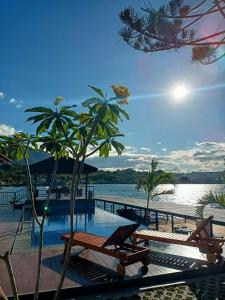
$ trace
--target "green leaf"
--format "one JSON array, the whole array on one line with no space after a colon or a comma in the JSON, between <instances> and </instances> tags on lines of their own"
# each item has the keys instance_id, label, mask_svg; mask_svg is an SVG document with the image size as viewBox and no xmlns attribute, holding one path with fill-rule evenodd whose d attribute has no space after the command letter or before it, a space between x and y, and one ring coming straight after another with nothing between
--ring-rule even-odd
<instances>
[{"instance_id":1,"label":"green leaf","mask_svg":"<svg viewBox=\"0 0 225 300\"><path fill-rule=\"evenodd\" d=\"M96 97L91 97L93 98L90 98L86 100L83 102L82 101L82 106L85 107L86 107L92 104L96 103L101 104L105 102L101 99Z\"/></svg>"},{"instance_id":2,"label":"green leaf","mask_svg":"<svg viewBox=\"0 0 225 300\"><path fill-rule=\"evenodd\" d=\"M119 110L127 120L129 120L129 116L127 112L123 109L120 107L118 107Z\"/></svg>"},{"instance_id":3,"label":"green leaf","mask_svg":"<svg viewBox=\"0 0 225 300\"><path fill-rule=\"evenodd\" d=\"M78 106L74 104L74 105L67 106L63 106L61 107L61 111L63 111L64 113L64 111L74 107L76 107Z\"/></svg>"},{"instance_id":4,"label":"green leaf","mask_svg":"<svg viewBox=\"0 0 225 300\"><path fill-rule=\"evenodd\" d=\"M36 131L36 133L37 135L45 132L49 127L52 121L52 118L48 118L50 119L47 119L43 121L38 125L40 126L37 126Z\"/></svg>"},{"instance_id":5,"label":"green leaf","mask_svg":"<svg viewBox=\"0 0 225 300\"><path fill-rule=\"evenodd\" d=\"M91 88L99 95L103 98L105 98L103 91L99 88L97 88L93 86L89 85L90 89Z\"/></svg>"},{"instance_id":6,"label":"green leaf","mask_svg":"<svg viewBox=\"0 0 225 300\"><path fill-rule=\"evenodd\" d=\"M122 154L124 149L125 149L124 145L114 140L112 140L111 143L115 150L117 151L118 155L121 155Z\"/></svg>"},{"instance_id":7,"label":"green leaf","mask_svg":"<svg viewBox=\"0 0 225 300\"><path fill-rule=\"evenodd\" d=\"M26 108L25 112L44 112L48 114L53 114L53 110L49 108L43 107L33 107L35 108L27 109Z\"/></svg>"},{"instance_id":8,"label":"green leaf","mask_svg":"<svg viewBox=\"0 0 225 300\"><path fill-rule=\"evenodd\" d=\"M102 156L106 158L107 156L108 158L109 152L109 147L107 143L103 144L101 147L100 145L99 156Z\"/></svg>"}]
</instances>

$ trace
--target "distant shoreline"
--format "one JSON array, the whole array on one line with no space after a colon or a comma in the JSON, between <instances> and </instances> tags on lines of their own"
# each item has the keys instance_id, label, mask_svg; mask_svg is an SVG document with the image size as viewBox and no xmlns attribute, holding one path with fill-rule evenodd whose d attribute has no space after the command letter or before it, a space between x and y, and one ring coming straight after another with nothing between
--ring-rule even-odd
<instances>
[{"instance_id":1,"label":"distant shoreline","mask_svg":"<svg viewBox=\"0 0 225 300\"><path fill-rule=\"evenodd\" d=\"M225 185L225 183L210 183L212 182L206 183L201 183L195 182L187 183L179 182L175 184L178 185L209 185ZM105 185L127 185L129 184L136 185L136 183L126 183L110 182L102 182L92 183L92 182L88 184L91 185L96 185L100 184ZM11 187L9 186L18 187L22 187L26 185L21 184L15 185L17 184L13 185L12 184L10 185L0 185L0 189L6 187ZM36 186L44 186L43 184L39 184ZM63 185L61 184L55 184L58 185Z\"/></svg>"}]
</instances>

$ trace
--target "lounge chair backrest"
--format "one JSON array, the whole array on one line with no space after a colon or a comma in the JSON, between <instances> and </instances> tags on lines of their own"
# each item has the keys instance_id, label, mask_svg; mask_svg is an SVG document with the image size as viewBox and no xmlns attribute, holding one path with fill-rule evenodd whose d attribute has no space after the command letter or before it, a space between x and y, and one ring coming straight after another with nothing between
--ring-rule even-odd
<instances>
[{"instance_id":1,"label":"lounge chair backrest","mask_svg":"<svg viewBox=\"0 0 225 300\"><path fill-rule=\"evenodd\" d=\"M211 224L209 223L207 224L206 224L202 230L200 230L199 234L202 238L206 238L211 237L212 231ZM201 223L201 221L196 221L196 228L198 228L198 227Z\"/></svg>"},{"instance_id":2,"label":"lounge chair backrest","mask_svg":"<svg viewBox=\"0 0 225 300\"><path fill-rule=\"evenodd\" d=\"M207 227L210 223L213 218L213 216L209 216L209 217L201 222L200 223L196 229L190 236L187 240L187 242L190 242L195 239L197 235L201 235L204 239L205 238L209 237L207 229Z\"/></svg>"},{"instance_id":3,"label":"lounge chair backrest","mask_svg":"<svg viewBox=\"0 0 225 300\"><path fill-rule=\"evenodd\" d=\"M105 242L102 246L103 247L109 246L112 245L118 245L123 244L130 236L131 238L132 233L139 227L139 224L130 224L132 225L127 225L118 227L113 233Z\"/></svg>"}]
</instances>

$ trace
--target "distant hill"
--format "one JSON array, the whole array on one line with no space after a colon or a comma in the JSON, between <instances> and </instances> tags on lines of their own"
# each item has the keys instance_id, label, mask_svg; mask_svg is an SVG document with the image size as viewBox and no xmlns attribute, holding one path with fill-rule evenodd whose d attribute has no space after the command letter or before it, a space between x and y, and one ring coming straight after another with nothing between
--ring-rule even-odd
<instances>
[{"instance_id":1,"label":"distant hill","mask_svg":"<svg viewBox=\"0 0 225 300\"><path fill-rule=\"evenodd\" d=\"M31 164L38 162L45 159L49 158L50 156L49 154L43 151L30 151L29 162ZM15 164L24 165L24 161L23 160L21 161L14 160L13 163Z\"/></svg>"},{"instance_id":2,"label":"distant hill","mask_svg":"<svg viewBox=\"0 0 225 300\"><path fill-rule=\"evenodd\" d=\"M143 178L147 173L148 172L144 172L136 171L132 169L126 169L122 170L110 171L105 171L101 170L96 173L92 175L90 179L92 183L114 183L133 184L137 183L139 179ZM189 173L179 173L175 174L177 183L190 183L209 184L224 183L223 179L224 173L225 172L193 172Z\"/></svg>"},{"instance_id":3,"label":"distant hill","mask_svg":"<svg viewBox=\"0 0 225 300\"><path fill-rule=\"evenodd\" d=\"M141 172L130 168L128 169L112 171L106 171L100 170L94 174L90 178L90 183L104 183L111 184L109 183L117 184L115 183L128 184L137 184L138 180L144 177L148 172ZM223 180L224 172L193 172L189 173L175 173L177 183L198 184L196 183L203 184L209 184L224 183L225 181ZM38 151L32 151L29 159L29 163L32 164L50 157L50 155L45 152L41 151L37 152ZM21 161L14 161L14 163L22 165L25 163Z\"/></svg>"}]
</instances>

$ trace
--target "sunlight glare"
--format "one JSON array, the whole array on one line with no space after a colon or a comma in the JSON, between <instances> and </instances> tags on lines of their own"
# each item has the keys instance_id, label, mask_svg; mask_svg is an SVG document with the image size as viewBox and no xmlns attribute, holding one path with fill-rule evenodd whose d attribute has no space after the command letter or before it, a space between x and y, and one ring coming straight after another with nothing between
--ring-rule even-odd
<instances>
[{"instance_id":1,"label":"sunlight glare","mask_svg":"<svg viewBox=\"0 0 225 300\"><path fill-rule=\"evenodd\" d=\"M181 100L185 98L187 96L188 92L188 88L186 86L182 85L179 85L175 87L172 92L172 96L173 96L175 100Z\"/></svg>"}]
</instances>

